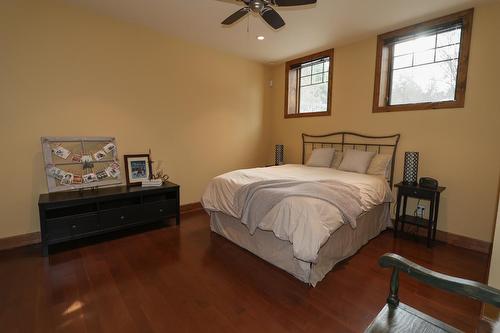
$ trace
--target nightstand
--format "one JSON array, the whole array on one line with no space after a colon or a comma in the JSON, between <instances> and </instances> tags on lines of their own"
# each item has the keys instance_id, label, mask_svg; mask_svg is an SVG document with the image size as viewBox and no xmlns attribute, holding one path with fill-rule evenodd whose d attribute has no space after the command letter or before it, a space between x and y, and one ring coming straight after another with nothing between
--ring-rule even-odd
<instances>
[{"instance_id":1,"label":"nightstand","mask_svg":"<svg viewBox=\"0 0 500 333\"><path fill-rule=\"evenodd\" d=\"M405 224L409 224L427 228L427 246L431 247L436 235L438 217L440 198L440 194L447 188L439 186L435 189L424 187L417 185L408 185L401 182L395 185L398 190L397 198L396 215L394 230L394 237L397 237L399 223L401 222L401 230L403 233ZM408 197L414 198L422 200L426 200L430 202L429 219L422 218L406 214L407 202ZM401 215L401 203L403 203L403 211Z\"/></svg>"}]
</instances>

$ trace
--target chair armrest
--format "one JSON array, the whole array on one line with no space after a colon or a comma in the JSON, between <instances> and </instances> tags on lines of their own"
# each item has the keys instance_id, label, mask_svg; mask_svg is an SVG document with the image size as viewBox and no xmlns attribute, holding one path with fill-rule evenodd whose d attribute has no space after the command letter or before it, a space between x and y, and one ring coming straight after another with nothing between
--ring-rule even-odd
<instances>
[{"instance_id":1,"label":"chair armrest","mask_svg":"<svg viewBox=\"0 0 500 333\"><path fill-rule=\"evenodd\" d=\"M379 259L379 266L386 268L392 267L396 271L402 271L414 278L422 282L430 285L436 288L458 294L500 307L500 290L496 289L484 284L475 281L458 278L432 271L400 256L392 253L387 253ZM397 294L397 286L396 291Z\"/></svg>"}]
</instances>

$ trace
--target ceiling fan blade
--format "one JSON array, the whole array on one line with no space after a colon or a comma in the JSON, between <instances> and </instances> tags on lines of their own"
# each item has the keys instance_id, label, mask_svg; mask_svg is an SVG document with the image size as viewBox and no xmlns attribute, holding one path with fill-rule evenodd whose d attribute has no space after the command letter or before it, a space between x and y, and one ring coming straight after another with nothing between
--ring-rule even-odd
<instances>
[{"instance_id":1,"label":"ceiling fan blade","mask_svg":"<svg viewBox=\"0 0 500 333\"><path fill-rule=\"evenodd\" d=\"M285 25L285 23L281 16L272 8L268 6L262 10L260 14L265 21L272 27L277 30Z\"/></svg>"},{"instance_id":2,"label":"ceiling fan blade","mask_svg":"<svg viewBox=\"0 0 500 333\"><path fill-rule=\"evenodd\" d=\"M271 0L271 3L277 6L297 6L313 4L317 3L317 0Z\"/></svg>"},{"instance_id":3,"label":"ceiling fan blade","mask_svg":"<svg viewBox=\"0 0 500 333\"><path fill-rule=\"evenodd\" d=\"M231 15L222 22L223 25L230 25L234 23L245 16L250 12L250 8L248 7L244 7Z\"/></svg>"}]
</instances>

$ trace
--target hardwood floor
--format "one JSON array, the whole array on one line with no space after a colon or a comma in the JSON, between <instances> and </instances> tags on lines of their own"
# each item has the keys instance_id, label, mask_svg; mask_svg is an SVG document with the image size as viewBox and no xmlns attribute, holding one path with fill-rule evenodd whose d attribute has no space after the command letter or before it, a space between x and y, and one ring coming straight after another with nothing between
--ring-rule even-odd
<instances>
[{"instance_id":1,"label":"hardwood floor","mask_svg":"<svg viewBox=\"0 0 500 333\"><path fill-rule=\"evenodd\" d=\"M2 332L250 332L362 332L383 306L388 292L390 272L377 266L377 258L385 252L395 252L429 268L449 274L480 281L485 279L488 257L483 254L439 243L432 250L425 248L425 243L412 240L393 240L391 232L385 232L360 250L358 254L334 268L316 288L311 288L296 279L210 231L207 216L202 212L183 215L180 227L173 225L137 233L129 233L104 242L84 243L77 247L56 251L47 258L40 257L40 247L32 246L0 252L0 325ZM480 303L427 287L401 274L400 296L403 302L468 332L473 332L478 324Z\"/></svg>"}]
</instances>

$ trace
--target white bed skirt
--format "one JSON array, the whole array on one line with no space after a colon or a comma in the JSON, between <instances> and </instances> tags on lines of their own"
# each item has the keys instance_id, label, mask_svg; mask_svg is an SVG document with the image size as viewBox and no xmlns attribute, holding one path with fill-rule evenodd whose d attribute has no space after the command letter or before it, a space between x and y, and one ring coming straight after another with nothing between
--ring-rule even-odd
<instances>
[{"instance_id":1,"label":"white bed skirt","mask_svg":"<svg viewBox=\"0 0 500 333\"><path fill-rule=\"evenodd\" d=\"M357 228L353 229L349 224L344 225L332 234L328 240L320 249L316 263L305 262L294 257L292 244L287 241L280 240L270 231L257 230L254 235L250 234L246 226L237 219L220 212L210 212L211 220L211 230L276 266L288 272L300 280L313 286L323 279L328 272L339 262L353 255L370 240L378 235L390 225L390 203L377 206L357 219Z\"/></svg>"}]
</instances>

